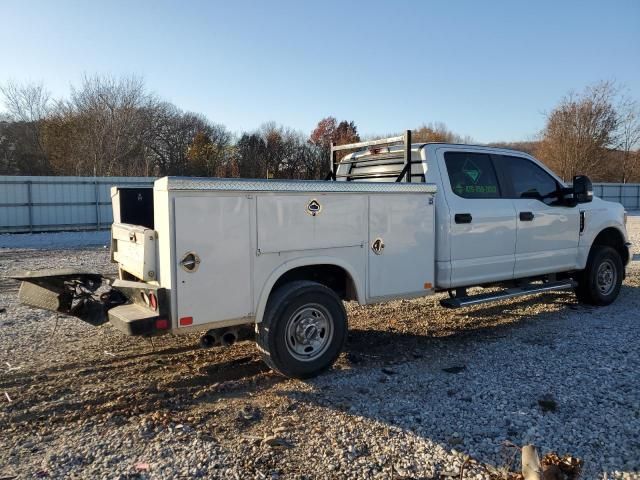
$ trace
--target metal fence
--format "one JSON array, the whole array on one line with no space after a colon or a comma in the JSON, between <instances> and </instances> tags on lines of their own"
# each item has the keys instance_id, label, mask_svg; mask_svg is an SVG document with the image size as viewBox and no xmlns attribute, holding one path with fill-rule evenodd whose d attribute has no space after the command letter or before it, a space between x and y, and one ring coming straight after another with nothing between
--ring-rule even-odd
<instances>
[{"instance_id":1,"label":"metal fence","mask_svg":"<svg viewBox=\"0 0 640 480\"><path fill-rule=\"evenodd\" d=\"M154 177L88 177L0 176L0 233L109 229L112 222L110 188L115 185L152 185ZM594 194L602 199L621 203L628 210L640 210L640 184L627 184L599 183L594 185Z\"/></svg>"},{"instance_id":2,"label":"metal fence","mask_svg":"<svg viewBox=\"0 0 640 480\"><path fill-rule=\"evenodd\" d=\"M594 191L594 195L604 200L621 203L627 210L640 210L640 184L603 183L593 184Z\"/></svg>"},{"instance_id":3,"label":"metal fence","mask_svg":"<svg viewBox=\"0 0 640 480\"><path fill-rule=\"evenodd\" d=\"M76 177L54 176L0 176L0 232L40 232L49 231L109 229L112 222L112 214L110 188L115 185L147 185L151 186L155 178L149 177Z\"/></svg>"}]
</instances>

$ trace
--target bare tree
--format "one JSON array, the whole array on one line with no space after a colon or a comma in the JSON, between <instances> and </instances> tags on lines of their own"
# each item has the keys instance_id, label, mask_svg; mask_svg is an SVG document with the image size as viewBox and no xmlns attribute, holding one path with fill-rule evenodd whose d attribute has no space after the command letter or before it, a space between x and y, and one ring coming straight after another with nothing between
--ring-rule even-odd
<instances>
[{"instance_id":1,"label":"bare tree","mask_svg":"<svg viewBox=\"0 0 640 480\"><path fill-rule=\"evenodd\" d=\"M547 123L542 135L540 155L545 162L557 171L566 180L570 180L575 174L586 173L596 176L602 173L604 167L603 158L607 156L608 149L615 146L615 137L618 126L618 116L614 106L617 91L613 82L602 82L593 86L589 86L581 94L571 93L563 99L560 103L547 117Z\"/></svg>"},{"instance_id":2,"label":"bare tree","mask_svg":"<svg viewBox=\"0 0 640 480\"><path fill-rule=\"evenodd\" d=\"M431 122L431 123L423 125L413 131L412 136L412 140L418 142L432 142L455 143L470 143L473 141L468 137L464 137L453 132L442 122Z\"/></svg>"},{"instance_id":3,"label":"bare tree","mask_svg":"<svg viewBox=\"0 0 640 480\"><path fill-rule=\"evenodd\" d=\"M300 146L300 154L302 165L302 178L319 180L325 178L328 172L328 158L324 150L307 143Z\"/></svg>"},{"instance_id":4,"label":"bare tree","mask_svg":"<svg viewBox=\"0 0 640 480\"><path fill-rule=\"evenodd\" d=\"M81 117L84 128L82 147L95 173L103 175L114 175L128 170L132 159L139 157L142 153L143 139L147 133L148 123L145 111L150 109L155 102L155 98L146 92L143 81L135 76L121 78L94 76L84 77L80 88L72 88L70 101L66 104L70 114Z\"/></svg>"},{"instance_id":5,"label":"bare tree","mask_svg":"<svg viewBox=\"0 0 640 480\"><path fill-rule=\"evenodd\" d=\"M44 87L42 83L19 84L13 82L9 82L4 85L0 86L0 92L3 96L6 109L10 119L27 123L40 121L46 117L51 107L51 98L50 94Z\"/></svg>"},{"instance_id":6,"label":"bare tree","mask_svg":"<svg viewBox=\"0 0 640 480\"><path fill-rule=\"evenodd\" d=\"M244 132L238 140L236 147L237 162L240 177L247 178L265 178L267 170L266 165L266 143L258 132L248 133Z\"/></svg>"},{"instance_id":7,"label":"bare tree","mask_svg":"<svg viewBox=\"0 0 640 480\"><path fill-rule=\"evenodd\" d=\"M278 126L273 122L269 122L264 124L259 128L258 132L264 142L265 148L265 154L264 162L266 169L265 175L269 178L299 178L299 158L296 151L302 142L302 136L293 130L282 126Z\"/></svg>"},{"instance_id":8,"label":"bare tree","mask_svg":"<svg viewBox=\"0 0 640 480\"><path fill-rule=\"evenodd\" d=\"M23 149L30 143L24 140L25 132L33 132L34 144L56 174L83 175L187 175L197 171L204 175L222 174L237 174L231 136L224 126L211 123L202 115L182 111L170 103L160 101L146 89L142 80L137 77L85 76L79 86L72 88L69 100L52 102L47 92L39 85L21 87L10 83L1 91L6 98L8 121L0 124L0 167L3 172L32 173L45 173L42 168L36 170L32 152L16 154L16 146ZM194 146L194 139L201 143Z\"/></svg>"},{"instance_id":9,"label":"bare tree","mask_svg":"<svg viewBox=\"0 0 640 480\"><path fill-rule=\"evenodd\" d=\"M15 168L23 173L42 174L49 172L48 160L42 140L42 123L49 112L51 107L51 96L41 83L23 84L18 84L14 82L9 82L4 85L0 85L0 93L3 97L8 120L12 125L6 125L4 136L5 151L4 156L8 162L9 155Z\"/></svg>"},{"instance_id":10,"label":"bare tree","mask_svg":"<svg viewBox=\"0 0 640 480\"><path fill-rule=\"evenodd\" d=\"M234 175L235 171L232 165L234 161L233 152L231 143L232 137L230 133L223 125L207 123L203 129L197 132L190 145L187 152L187 158L189 162L189 173L194 175L201 176L228 177Z\"/></svg>"},{"instance_id":11,"label":"bare tree","mask_svg":"<svg viewBox=\"0 0 640 480\"><path fill-rule=\"evenodd\" d=\"M638 149L640 146L640 106L638 102L628 97L623 97L618 108L618 123L617 148L620 152L619 181L626 184L632 176L639 173L639 158Z\"/></svg>"},{"instance_id":12,"label":"bare tree","mask_svg":"<svg viewBox=\"0 0 640 480\"><path fill-rule=\"evenodd\" d=\"M236 145L235 152L239 177L260 178L315 179L321 178L327 172L320 168L320 158L324 159L322 166L326 165L326 156L322 157L323 148L319 145L314 145L307 141L303 134L295 130L268 122L252 133L243 133Z\"/></svg>"},{"instance_id":13,"label":"bare tree","mask_svg":"<svg viewBox=\"0 0 640 480\"><path fill-rule=\"evenodd\" d=\"M188 112L183 112L172 104L164 102L158 105L152 112L149 133L145 141L146 148L157 168L158 175L187 175L189 171L188 151L198 133L203 132L208 135L210 128L207 120L200 115Z\"/></svg>"}]
</instances>

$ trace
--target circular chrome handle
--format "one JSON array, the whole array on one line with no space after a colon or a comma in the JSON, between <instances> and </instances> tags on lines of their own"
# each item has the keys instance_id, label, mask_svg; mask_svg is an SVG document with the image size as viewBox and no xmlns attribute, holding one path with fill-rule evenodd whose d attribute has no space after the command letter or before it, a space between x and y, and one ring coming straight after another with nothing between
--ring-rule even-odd
<instances>
[{"instance_id":1,"label":"circular chrome handle","mask_svg":"<svg viewBox=\"0 0 640 480\"><path fill-rule=\"evenodd\" d=\"M373 252L377 255L381 255L382 254L385 247L385 246L384 242L382 238L376 238L372 244L371 248Z\"/></svg>"},{"instance_id":2,"label":"circular chrome handle","mask_svg":"<svg viewBox=\"0 0 640 480\"><path fill-rule=\"evenodd\" d=\"M187 252L182 258L180 262L180 266L186 271L190 273L197 271L200 263L200 259L198 255L193 252Z\"/></svg>"}]
</instances>

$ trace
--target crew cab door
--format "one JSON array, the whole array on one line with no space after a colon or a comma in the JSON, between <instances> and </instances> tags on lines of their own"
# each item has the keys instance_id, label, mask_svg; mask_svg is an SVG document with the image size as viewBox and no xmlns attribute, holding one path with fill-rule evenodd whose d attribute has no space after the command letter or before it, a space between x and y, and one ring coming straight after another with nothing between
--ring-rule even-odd
<instances>
[{"instance_id":1,"label":"crew cab door","mask_svg":"<svg viewBox=\"0 0 640 480\"><path fill-rule=\"evenodd\" d=\"M481 151L439 148L437 154L448 211L437 213L449 216L450 270L450 287L468 286L509 279L513 278L515 259L516 233L516 215L512 200L503 198L497 174L490 155ZM445 270L439 265L439 275ZM443 225L442 218L437 223Z\"/></svg>"},{"instance_id":2,"label":"crew cab door","mask_svg":"<svg viewBox=\"0 0 640 480\"><path fill-rule=\"evenodd\" d=\"M517 232L514 278L519 278L576 269L577 264L579 233L579 207L569 206L562 202L560 193L561 183L533 160L525 157L505 155L494 155L494 161L499 173L503 176L506 196L511 197L516 212Z\"/></svg>"}]
</instances>

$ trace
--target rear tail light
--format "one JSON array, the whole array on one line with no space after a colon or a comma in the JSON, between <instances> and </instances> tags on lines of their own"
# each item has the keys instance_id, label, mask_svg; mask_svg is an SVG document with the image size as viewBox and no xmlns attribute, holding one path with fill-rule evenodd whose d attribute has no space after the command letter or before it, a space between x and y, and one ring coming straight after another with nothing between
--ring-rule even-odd
<instances>
[{"instance_id":1,"label":"rear tail light","mask_svg":"<svg viewBox=\"0 0 640 480\"><path fill-rule=\"evenodd\" d=\"M157 310L158 304L157 298L155 294L154 293L150 293L148 294L149 302L149 306L155 311Z\"/></svg>"},{"instance_id":2,"label":"rear tail light","mask_svg":"<svg viewBox=\"0 0 640 480\"><path fill-rule=\"evenodd\" d=\"M157 319L155 322L155 328L159 330L165 330L169 328L169 323L167 319Z\"/></svg>"}]
</instances>

